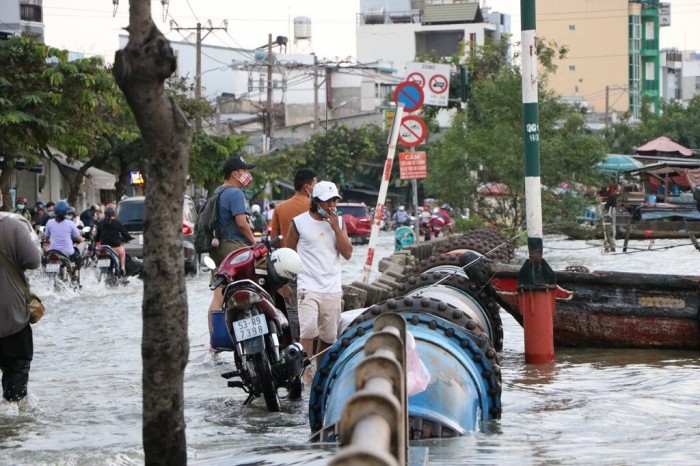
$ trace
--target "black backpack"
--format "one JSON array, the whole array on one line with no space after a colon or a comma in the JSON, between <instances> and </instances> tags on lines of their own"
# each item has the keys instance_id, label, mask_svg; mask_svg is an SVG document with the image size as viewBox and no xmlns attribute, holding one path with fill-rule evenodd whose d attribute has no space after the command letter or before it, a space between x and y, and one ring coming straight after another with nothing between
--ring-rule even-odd
<instances>
[{"instance_id":1,"label":"black backpack","mask_svg":"<svg viewBox=\"0 0 700 466\"><path fill-rule=\"evenodd\" d=\"M220 225L218 221L218 203L220 195L231 186L227 186L222 189L217 188L212 196L206 200L200 211L195 224L194 243L195 250L197 254L208 253L216 249L216 247L212 246L213 239L222 237L222 233Z\"/></svg>"}]
</instances>

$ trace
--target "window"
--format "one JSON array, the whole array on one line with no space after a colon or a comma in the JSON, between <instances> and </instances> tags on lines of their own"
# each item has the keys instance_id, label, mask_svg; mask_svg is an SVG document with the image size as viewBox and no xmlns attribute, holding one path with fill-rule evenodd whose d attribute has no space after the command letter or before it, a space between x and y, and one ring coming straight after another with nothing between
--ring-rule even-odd
<instances>
[{"instance_id":1,"label":"window","mask_svg":"<svg viewBox=\"0 0 700 466\"><path fill-rule=\"evenodd\" d=\"M22 21L42 22L42 9L41 5L36 5L20 4L20 17Z\"/></svg>"},{"instance_id":2,"label":"window","mask_svg":"<svg viewBox=\"0 0 700 466\"><path fill-rule=\"evenodd\" d=\"M571 31L575 31L575 26L574 24L570 24L568 27L569 30Z\"/></svg>"},{"instance_id":3,"label":"window","mask_svg":"<svg viewBox=\"0 0 700 466\"><path fill-rule=\"evenodd\" d=\"M570 71L575 71L576 68L575 65L569 65L569 67L568 67Z\"/></svg>"}]
</instances>

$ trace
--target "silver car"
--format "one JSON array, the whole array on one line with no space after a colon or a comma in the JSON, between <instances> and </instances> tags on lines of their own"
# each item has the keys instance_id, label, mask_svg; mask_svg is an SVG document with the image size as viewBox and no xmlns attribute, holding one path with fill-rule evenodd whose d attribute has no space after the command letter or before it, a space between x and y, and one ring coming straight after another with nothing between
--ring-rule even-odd
<instances>
[{"instance_id":1,"label":"silver car","mask_svg":"<svg viewBox=\"0 0 700 466\"><path fill-rule=\"evenodd\" d=\"M137 196L124 199L118 203L116 213L116 217L135 239L124 245L127 254L143 259L143 230L145 207L145 196ZM194 202L189 196L185 196L183 203L183 216L182 221L183 241L183 251L186 272L196 274L198 269L197 258L193 247L194 231L194 227L197 217L197 211Z\"/></svg>"}]
</instances>

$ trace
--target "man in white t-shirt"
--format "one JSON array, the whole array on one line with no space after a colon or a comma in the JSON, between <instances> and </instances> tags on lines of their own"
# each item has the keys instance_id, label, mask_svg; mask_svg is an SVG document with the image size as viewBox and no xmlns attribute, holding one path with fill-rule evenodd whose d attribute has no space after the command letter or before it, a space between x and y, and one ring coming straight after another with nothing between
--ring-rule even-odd
<instances>
[{"instance_id":1,"label":"man in white t-shirt","mask_svg":"<svg viewBox=\"0 0 700 466\"><path fill-rule=\"evenodd\" d=\"M341 282L341 256L347 260L351 257L353 248L347 234L345 226L336 210L337 201L341 198L334 183L322 180L314 186L309 211L293 218L287 233L287 247L295 249L301 258L302 268L297 278L298 292L297 292L300 327L300 342L309 357L313 356L313 340L319 338L318 352L325 350L335 342L338 324L340 318L342 293Z\"/></svg>"}]
</instances>

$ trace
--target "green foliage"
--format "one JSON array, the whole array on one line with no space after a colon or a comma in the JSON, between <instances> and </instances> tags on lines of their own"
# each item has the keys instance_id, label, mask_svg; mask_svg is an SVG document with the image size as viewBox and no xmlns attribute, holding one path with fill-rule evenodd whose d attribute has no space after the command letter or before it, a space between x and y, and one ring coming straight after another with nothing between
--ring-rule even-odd
<instances>
[{"instance_id":1,"label":"green foliage","mask_svg":"<svg viewBox=\"0 0 700 466\"><path fill-rule=\"evenodd\" d=\"M190 146L190 165L189 170L191 179L198 185L202 186L211 191L221 184L222 180L222 167L226 159L234 155L241 155L243 149L247 142L247 137L235 135L221 136L211 136L202 132L194 133ZM258 174L259 170L252 170L254 177Z\"/></svg>"},{"instance_id":2,"label":"green foliage","mask_svg":"<svg viewBox=\"0 0 700 466\"><path fill-rule=\"evenodd\" d=\"M460 233L464 233L481 228L485 225L483 219L477 216L473 216L468 219L457 217L453 220L454 224L455 231Z\"/></svg>"},{"instance_id":3,"label":"green foliage","mask_svg":"<svg viewBox=\"0 0 700 466\"><path fill-rule=\"evenodd\" d=\"M521 78L519 69L505 58L503 42L480 47L469 60L471 96L466 114L458 114L442 140L429 144L429 177L424 183L429 194L456 207L470 207L473 215L481 216L490 222L501 223L509 227L519 227L523 222L525 209L523 128ZM595 184L601 179L593 165L604 158L607 148L602 137L585 132L582 116L573 108L560 103L557 96L540 88L539 96L541 182L546 186L555 187L561 182L578 182L586 185ZM505 183L509 188L509 195L484 197L477 195L477 187L483 183ZM540 42L542 65L547 69L552 69L551 61L554 56L565 53L565 49L554 49Z\"/></svg>"},{"instance_id":4,"label":"green foliage","mask_svg":"<svg viewBox=\"0 0 700 466\"><path fill-rule=\"evenodd\" d=\"M643 110L641 121L636 124L631 123L628 115L620 115L621 119L618 123L610 125L605 134L606 140L612 153L635 154L635 148L661 136L665 136L682 145L689 148L695 148L700 147L700 95L696 95L685 105L675 101L661 103L661 114L657 115L648 110L647 101L643 101L642 106Z\"/></svg>"}]
</instances>

